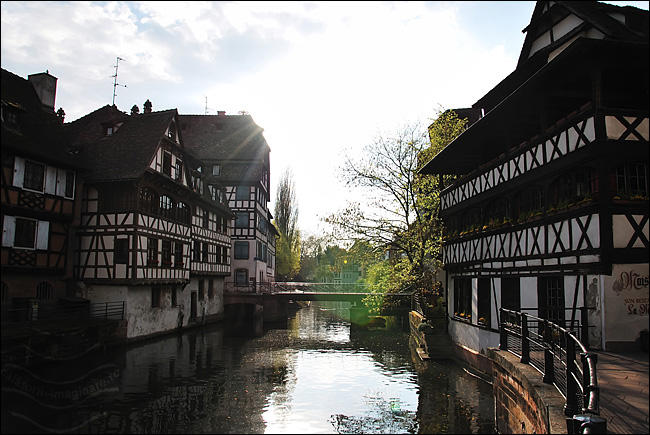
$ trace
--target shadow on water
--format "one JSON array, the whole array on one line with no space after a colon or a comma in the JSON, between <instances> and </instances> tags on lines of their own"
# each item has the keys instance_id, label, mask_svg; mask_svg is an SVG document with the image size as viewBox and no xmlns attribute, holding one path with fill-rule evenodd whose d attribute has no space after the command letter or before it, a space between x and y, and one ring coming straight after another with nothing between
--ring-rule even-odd
<instances>
[{"instance_id":1,"label":"shadow on water","mask_svg":"<svg viewBox=\"0 0 650 435\"><path fill-rule=\"evenodd\" d=\"M2 432L140 433L199 432L226 433L478 433L492 431L494 403L490 386L468 375L453 363L422 363L409 345L409 337L398 322L387 321L388 329L352 328L344 305L320 303L297 311L285 322L258 325L236 330L226 326L228 322L158 338L123 348L89 354L68 360L50 361L32 368L6 363L2 368Z\"/></svg>"}]
</instances>

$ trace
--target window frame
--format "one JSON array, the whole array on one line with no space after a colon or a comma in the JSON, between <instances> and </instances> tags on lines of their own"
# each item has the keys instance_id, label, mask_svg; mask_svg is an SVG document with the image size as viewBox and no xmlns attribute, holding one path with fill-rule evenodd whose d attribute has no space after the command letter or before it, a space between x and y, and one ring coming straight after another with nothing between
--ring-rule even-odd
<instances>
[{"instance_id":1,"label":"window frame","mask_svg":"<svg viewBox=\"0 0 650 435\"><path fill-rule=\"evenodd\" d=\"M248 260L250 257L250 246L249 242L245 241L235 241L234 244L235 253L234 254L234 258L237 259ZM243 253L242 255L242 250L244 249L245 246L245 257Z\"/></svg>"},{"instance_id":2,"label":"window frame","mask_svg":"<svg viewBox=\"0 0 650 435\"><path fill-rule=\"evenodd\" d=\"M237 185L236 188L235 200L240 201L246 201L250 200L250 186L246 185Z\"/></svg>"}]
</instances>

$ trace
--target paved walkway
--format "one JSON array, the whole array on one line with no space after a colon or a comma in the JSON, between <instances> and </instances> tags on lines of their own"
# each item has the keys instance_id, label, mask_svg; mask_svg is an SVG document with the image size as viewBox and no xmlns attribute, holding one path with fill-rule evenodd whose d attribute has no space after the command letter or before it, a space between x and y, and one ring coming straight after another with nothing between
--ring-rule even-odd
<instances>
[{"instance_id":1,"label":"paved walkway","mask_svg":"<svg viewBox=\"0 0 650 435\"><path fill-rule=\"evenodd\" d=\"M648 353L623 353L597 352L598 356L597 370L598 382L600 389L600 413L602 417L607 419L607 427L608 433L620 434L625 433L640 433L645 434L650 433L649 420L649 362Z\"/></svg>"}]
</instances>

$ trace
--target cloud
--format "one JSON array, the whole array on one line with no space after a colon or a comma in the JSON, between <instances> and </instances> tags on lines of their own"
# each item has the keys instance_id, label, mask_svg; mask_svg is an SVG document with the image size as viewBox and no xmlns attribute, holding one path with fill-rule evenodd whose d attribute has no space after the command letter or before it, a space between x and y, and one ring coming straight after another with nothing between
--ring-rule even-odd
<instances>
[{"instance_id":1,"label":"cloud","mask_svg":"<svg viewBox=\"0 0 650 435\"><path fill-rule=\"evenodd\" d=\"M121 56L118 81L128 86L117 88L117 103L123 111L150 98L156 110L178 108L181 113L203 113L206 95L210 112L248 110L263 129L272 150L272 190L284 168L291 165L296 176L301 226L316 231L315 215L325 216L340 206L348 193L336 183L335 173L344 149L359 150L380 131L389 132L409 121L428 122L440 104L446 107L467 107L514 69L518 53L508 52L503 45L488 45L458 19L462 7L455 3L342 3L134 2L130 3L2 2L2 67L22 76L47 69L58 78L57 106L64 108L70 121L111 102L115 57Z\"/></svg>"}]
</instances>

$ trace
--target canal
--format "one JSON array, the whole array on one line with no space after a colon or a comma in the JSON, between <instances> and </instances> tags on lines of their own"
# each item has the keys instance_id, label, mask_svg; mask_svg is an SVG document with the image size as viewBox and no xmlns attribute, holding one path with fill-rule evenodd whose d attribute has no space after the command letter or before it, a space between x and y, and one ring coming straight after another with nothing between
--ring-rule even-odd
<instances>
[{"instance_id":1,"label":"canal","mask_svg":"<svg viewBox=\"0 0 650 435\"><path fill-rule=\"evenodd\" d=\"M339 303L314 303L291 314L286 324L246 332L229 330L225 325L219 324L153 339L118 350L92 352L29 367L6 363L2 369L2 432L97 433L490 433L494 431L494 401L491 385L471 375L456 362L420 362L409 340L409 334L398 321L389 321L386 329L366 330L350 324L348 311Z\"/></svg>"}]
</instances>

